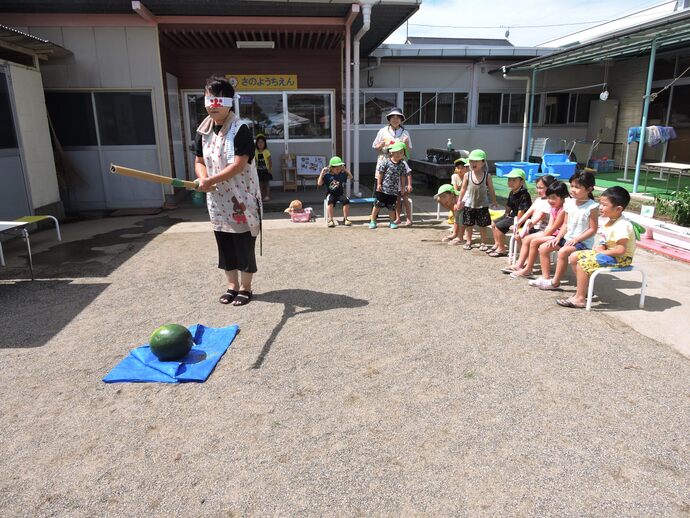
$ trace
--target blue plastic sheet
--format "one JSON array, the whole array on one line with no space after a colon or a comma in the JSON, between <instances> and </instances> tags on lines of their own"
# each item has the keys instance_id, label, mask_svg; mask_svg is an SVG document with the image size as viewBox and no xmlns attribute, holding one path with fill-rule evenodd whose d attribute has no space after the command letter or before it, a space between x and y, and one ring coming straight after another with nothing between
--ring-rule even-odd
<instances>
[{"instance_id":1,"label":"blue plastic sheet","mask_svg":"<svg viewBox=\"0 0 690 518\"><path fill-rule=\"evenodd\" d=\"M193 382L204 382L209 376L222 356L230 346L239 331L239 326L235 325L221 328L212 328L197 324L188 328L194 338L195 345L189 353L179 361L161 361L151 352L148 344L136 348L104 377L103 381L107 383L128 382L157 382L170 383Z\"/></svg>"}]
</instances>

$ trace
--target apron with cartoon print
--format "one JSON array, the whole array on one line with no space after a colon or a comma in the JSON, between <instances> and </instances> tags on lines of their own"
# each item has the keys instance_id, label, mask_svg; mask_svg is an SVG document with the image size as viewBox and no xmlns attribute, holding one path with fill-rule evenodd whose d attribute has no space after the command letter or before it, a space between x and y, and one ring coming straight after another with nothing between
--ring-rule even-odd
<instances>
[{"instance_id":1,"label":"apron with cartoon print","mask_svg":"<svg viewBox=\"0 0 690 518\"><path fill-rule=\"evenodd\" d=\"M216 184L216 191L207 193L207 207L214 231L237 233L250 232L255 238L260 232L262 210L258 176L255 165L248 162L243 171L228 180ZM213 120L209 117L202 122L197 130L202 135L203 157L209 177L218 174L235 160L234 139L243 122L231 112L218 134L213 131Z\"/></svg>"}]
</instances>

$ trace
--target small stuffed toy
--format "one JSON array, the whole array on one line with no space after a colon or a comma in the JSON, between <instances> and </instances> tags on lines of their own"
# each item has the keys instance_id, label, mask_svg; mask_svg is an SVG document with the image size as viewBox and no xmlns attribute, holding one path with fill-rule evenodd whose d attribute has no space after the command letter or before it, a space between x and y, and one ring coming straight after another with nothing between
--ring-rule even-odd
<instances>
[{"instance_id":1,"label":"small stuffed toy","mask_svg":"<svg viewBox=\"0 0 690 518\"><path fill-rule=\"evenodd\" d=\"M284 210L284 212L290 214L303 212L302 202L299 200L293 200L290 204L288 208Z\"/></svg>"}]
</instances>

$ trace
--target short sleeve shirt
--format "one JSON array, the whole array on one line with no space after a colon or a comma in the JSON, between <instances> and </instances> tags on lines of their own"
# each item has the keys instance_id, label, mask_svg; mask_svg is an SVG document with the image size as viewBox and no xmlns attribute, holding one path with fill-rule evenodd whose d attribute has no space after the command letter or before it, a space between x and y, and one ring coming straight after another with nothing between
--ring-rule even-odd
<instances>
[{"instance_id":1,"label":"short sleeve shirt","mask_svg":"<svg viewBox=\"0 0 690 518\"><path fill-rule=\"evenodd\" d=\"M509 213L505 215L508 217L516 217L519 211L525 211L529 209L531 205L531 198L526 188L523 186L516 192L510 192L507 203Z\"/></svg>"},{"instance_id":2,"label":"short sleeve shirt","mask_svg":"<svg viewBox=\"0 0 690 518\"><path fill-rule=\"evenodd\" d=\"M249 157L249 163L251 163L255 155L255 146L249 128L243 124L239 129L234 139L235 156L240 155L244 155ZM197 133L195 141L196 143L196 157L203 157L203 147L201 134ZM215 134L219 133L223 125L214 125L213 130Z\"/></svg>"},{"instance_id":3,"label":"short sleeve shirt","mask_svg":"<svg viewBox=\"0 0 690 518\"><path fill-rule=\"evenodd\" d=\"M595 201L590 199L579 205L574 198L567 198L564 204L564 209L567 215L567 223L568 227L564 237L567 241L583 233L589 226L590 212L599 206ZM591 249L594 241L594 236L590 237L581 243Z\"/></svg>"},{"instance_id":4,"label":"short sleeve shirt","mask_svg":"<svg viewBox=\"0 0 690 518\"><path fill-rule=\"evenodd\" d=\"M539 230L547 226L551 209L551 207L546 199L542 198L537 198L532 205L534 213L541 213L541 218L535 223L534 228Z\"/></svg>"},{"instance_id":5,"label":"short sleeve shirt","mask_svg":"<svg viewBox=\"0 0 690 518\"><path fill-rule=\"evenodd\" d=\"M337 174L333 174L329 172L324 175L324 182L327 188L329 194L337 195L339 196L343 194L346 184L348 177L346 173L342 172Z\"/></svg>"},{"instance_id":6,"label":"short sleeve shirt","mask_svg":"<svg viewBox=\"0 0 690 518\"><path fill-rule=\"evenodd\" d=\"M602 240L608 249L614 248L619 240L627 239L624 256L632 257L635 251L636 245L636 241L633 227L629 220L623 217L621 217L613 222L607 222L603 227L603 231Z\"/></svg>"},{"instance_id":7,"label":"short sleeve shirt","mask_svg":"<svg viewBox=\"0 0 690 518\"><path fill-rule=\"evenodd\" d=\"M260 152L257 148L255 151L256 166L258 171L268 171L268 166L267 162L271 155L270 151L267 148Z\"/></svg>"},{"instance_id":8,"label":"short sleeve shirt","mask_svg":"<svg viewBox=\"0 0 690 518\"><path fill-rule=\"evenodd\" d=\"M398 195L400 192L400 178L406 174L407 174L407 167L404 159L397 163L394 162L390 159L386 159L381 168L380 173L382 176L382 192L391 195Z\"/></svg>"}]
</instances>

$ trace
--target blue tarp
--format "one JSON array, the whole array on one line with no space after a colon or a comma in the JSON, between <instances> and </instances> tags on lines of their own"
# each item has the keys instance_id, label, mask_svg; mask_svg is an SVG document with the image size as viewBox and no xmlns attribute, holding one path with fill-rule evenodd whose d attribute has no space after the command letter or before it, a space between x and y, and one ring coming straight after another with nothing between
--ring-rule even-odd
<instances>
[{"instance_id":1,"label":"blue tarp","mask_svg":"<svg viewBox=\"0 0 690 518\"><path fill-rule=\"evenodd\" d=\"M194 338L194 346L187 356L178 361L161 361L151 352L148 343L135 349L102 379L106 383L129 382L159 382L170 383L193 382L203 382L208 378L220 359L232 343L239 330L239 326L235 325L221 328L212 328L197 324L188 328Z\"/></svg>"}]
</instances>

